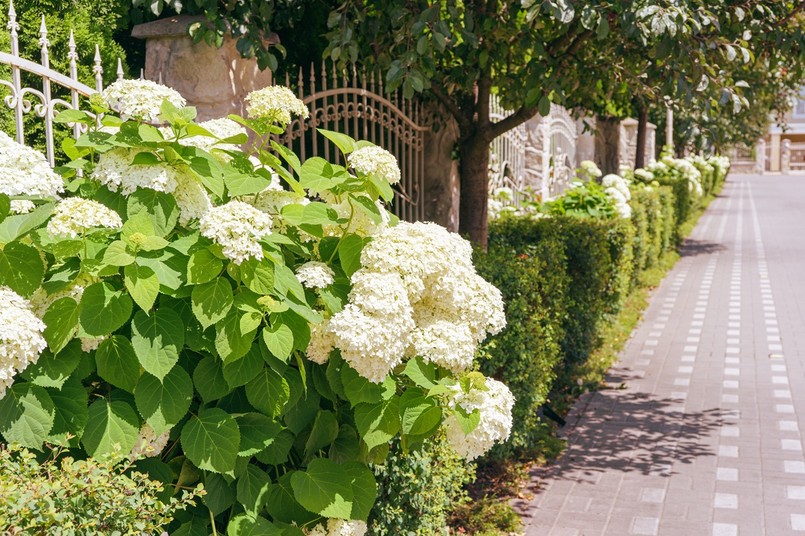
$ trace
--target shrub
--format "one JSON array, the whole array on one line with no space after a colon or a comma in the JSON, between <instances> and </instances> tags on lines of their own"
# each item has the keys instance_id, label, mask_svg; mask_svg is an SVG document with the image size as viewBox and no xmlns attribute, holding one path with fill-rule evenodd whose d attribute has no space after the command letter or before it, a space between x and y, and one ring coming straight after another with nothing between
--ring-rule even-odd
<instances>
[{"instance_id":1,"label":"shrub","mask_svg":"<svg viewBox=\"0 0 805 536\"><path fill-rule=\"evenodd\" d=\"M176 511L184 509L192 504L199 491L189 492L183 491L180 498L171 497L163 502L163 485L140 472L131 471L128 463L116 462L112 458L79 460L59 455L58 449L42 462L31 452L21 446L0 446L0 523L6 535L27 534L68 535L75 534L116 534L133 535L152 534L162 531L172 519Z\"/></svg>"},{"instance_id":2,"label":"shrub","mask_svg":"<svg viewBox=\"0 0 805 536\"><path fill-rule=\"evenodd\" d=\"M434 536L448 533L447 529L449 518L454 509L468 500L464 486L475 478L474 466L457 456L440 433L426 441L422 449L405 453L397 440L392 444L391 451L384 464L373 466L378 480L378 499L369 516L369 534L380 536Z\"/></svg>"}]
</instances>

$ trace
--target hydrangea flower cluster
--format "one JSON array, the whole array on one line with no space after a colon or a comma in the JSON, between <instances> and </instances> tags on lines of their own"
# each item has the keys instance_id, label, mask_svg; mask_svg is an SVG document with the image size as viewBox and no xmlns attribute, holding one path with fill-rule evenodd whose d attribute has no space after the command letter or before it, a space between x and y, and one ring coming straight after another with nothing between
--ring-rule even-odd
<instances>
[{"instance_id":1,"label":"hydrangea flower cluster","mask_svg":"<svg viewBox=\"0 0 805 536\"><path fill-rule=\"evenodd\" d=\"M185 106L186 101L176 90L149 80L126 80L117 81L104 89L101 95L105 103L112 109L119 113L123 120L131 118L148 122L157 122L163 101L167 99L170 103L177 107Z\"/></svg>"},{"instance_id":2,"label":"hydrangea flower cluster","mask_svg":"<svg viewBox=\"0 0 805 536\"><path fill-rule=\"evenodd\" d=\"M332 269L323 262L315 261L310 261L299 266L295 272L298 280L305 286L309 288L324 288L330 285L334 282L335 275Z\"/></svg>"},{"instance_id":3,"label":"hydrangea flower cluster","mask_svg":"<svg viewBox=\"0 0 805 536\"><path fill-rule=\"evenodd\" d=\"M598 166L592 161L588 160L585 160L580 163L577 175L581 179L585 181L593 180L598 178L602 176L602 172Z\"/></svg>"},{"instance_id":4,"label":"hydrangea flower cluster","mask_svg":"<svg viewBox=\"0 0 805 536\"><path fill-rule=\"evenodd\" d=\"M133 462L143 458L156 456L161 454L167 445L170 437L170 429L157 436L156 433L150 425L146 423L141 428L135 444L129 454L129 459Z\"/></svg>"},{"instance_id":5,"label":"hydrangea flower cluster","mask_svg":"<svg viewBox=\"0 0 805 536\"><path fill-rule=\"evenodd\" d=\"M7 287L0 287L0 302L3 306L0 310L0 400L4 397L8 387L12 385L16 374L26 369L29 365L38 361L39 356L46 346L46 342L42 334L45 328L45 324L35 316L28 301Z\"/></svg>"},{"instance_id":6,"label":"hydrangea flower cluster","mask_svg":"<svg viewBox=\"0 0 805 536\"><path fill-rule=\"evenodd\" d=\"M490 333L497 333L506 326L501 293L476 273L472 263L470 242L436 224L403 222L380 233L364 249L361 257L362 269L353 274L348 306L316 330L311 345L321 361L328 341L333 341L343 357L359 374L373 382L381 382L393 368L407 358L417 356L456 372L467 369L471 364L478 344Z\"/></svg>"},{"instance_id":7,"label":"hydrangea flower cluster","mask_svg":"<svg viewBox=\"0 0 805 536\"><path fill-rule=\"evenodd\" d=\"M4 132L0 131L0 192L9 196L17 196L21 195L50 198L57 198L64 190L63 179L51 169L45 157L42 153L24 145L18 143Z\"/></svg>"},{"instance_id":8,"label":"hydrangea flower cluster","mask_svg":"<svg viewBox=\"0 0 805 536\"><path fill-rule=\"evenodd\" d=\"M272 217L246 203L236 200L210 209L199 219L199 227L201 235L209 238L222 247L222 251L224 255L238 265L250 258L263 259L263 253L262 246L259 241L265 236L271 234Z\"/></svg>"},{"instance_id":9,"label":"hydrangea flower cluster","mask_svg":"<svg viewBox=\"0 0 805 536\"><path fill-rule=\"evenodd\" d=\"M229 143L220 143L219 140L247 134L246 129L236 122L228 118L220 118L206 121L199 123L199 126L204 128L217 138L212 138L208 136L194 136L182 139L181 144L196 147L211 153L219 159L225 162L230 160L230 156L220 151L211 151L214 149L219 149L223 151L237 151L241 148L237 145Z\"/></svg>"},{"instance_id":10,"label":"hydrangea flower cluster","mask_svg":"<svg viewBox=\"0 0 805 536\"><path fill-rule=\"evenodd\" d=\"M32 201L28 200L11 200L10 205L10 213L15 214L25 214L29 213L35 209L35 205Z\"/></svg>"},{"instance_id":11,"label":"hydrangea flower cluster","mask_svg":"<svg viewBox=\"0 0 805 536\"><path fill-rule=\"evenodd\" d=\"M446 434L448 441L457 453L468 460L472 460L484 454L497 442L503 441L509 437L512 426L512 410L514 403L514 397L506 385L491 378L486 378L484 388L473 385L467 393L458 385L454 386L455 394L450 403L452 408L460 407L468 414L478 409L480 416L480 421L476 428L469 434L465 434L455 415L451 415L445 420Z\"/></svg>"},{"instance_id":12,"label":"hydrangea flower cluster","mask_svg":"<svg viewBox=\"0 0 805 536\"><path fill-rule=\"evenodd\" d=\"M292 116L309 117L309 111L306 105L294 95L290 89L280 86L270 86L259 90L253 91L246 96L247 106L247 115L253 119L261 118L276 122L284 126L290 124Z\"/></svg>"},{"instance_id":13,"label":"hydrangea flower cluster","mask_svg":"<svg viewBox=\"0 0 805 536\"><path fill-rule=\"evenodd\" d=\"M616 210L621 217L626 218L630 218L632 213L630 205L628 203L631 198L631 194L629 189L628 182L622 177L615 174L608 174L602 178L602 184L607 194L613 202Z\"/></svg>"},{"instance_id":14,"label":"hydrangea flower cluster","mask_svg":"<svg viewBox=\"0 0 805 536\"><path fill-rule=\"evenodd\" d=\"M78 197L72 197L59 202L52 217L47 225L47 230L52 236L75 238L92 229L103 228L120 229L123 224L119 214L98 202Z\"/></svg>"},{"instance_id":15,"label":"hydrangea flower cluster","mask_svg":"<svg viewBox=\"0 0 805 536\"><path fill-rule=\"evenodd\" d=\"M384 179L390 184L394 184L399 182L401 177L401 172L397 161L394 155L388 151L378 146L371 145L357 149L347 156L348 164L356 171L362 174L372 176Z\"/></svg>"},{"instance_id":16,"label":"hydrangea flower cluster","mask_svg":"<svg viewBox=\"0 0 805 536\"><path fill-rule=\"evenodd\" d=\"M701 184L701 173L692 162L687 159L681 159L675 158L669 155L665 155L658 161L652 162L647 166L647 170L655 174L664 175L670 173L680 178L688 180L690 191L700 196L704 193Z\"/></svg>"},{"instance_id":17,"label":"hydrangea flower cluster","mask_svg":"<svg viewBox=\"0 0 805 536\"><path fill-rule=\"evenodd\" d=\"M364 536L368 529L366 522L355 520L344 520L331 518L327 520L326 524L322 523L317 525L311 529L304 530L307 536Z\"/></svg>"}]
</instances>

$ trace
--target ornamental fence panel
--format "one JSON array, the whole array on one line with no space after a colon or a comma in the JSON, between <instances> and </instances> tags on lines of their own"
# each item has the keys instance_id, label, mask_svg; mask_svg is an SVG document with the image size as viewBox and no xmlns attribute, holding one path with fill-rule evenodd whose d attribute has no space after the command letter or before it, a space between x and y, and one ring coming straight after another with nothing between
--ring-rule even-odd
<instances>
[{"instance_id":1,"label":"ornamental fence panel","mask_svg":"<svg viewBox=\"0 0 805 536\"><path fill-rule=\"evenodd\" d=\"M0 77L0 94L4 93L3 102L13 116L14 135L17 142L43 146L50 165L54 166L56 162L56 129L65 127L54 123L54 119L62 109L83 109L91 114L86 102L91 95L103 90L103 69L99 47L95 46L93 64L95 87L88 86L78 80L78 53L72 29L69 38L67 57L69 64L69 75L50 68L50 44L44 15L39 29L40 63L20 57L19 34L20 27L12 0L9 4L7 28L10 40L10 51L0 51L0 64L3 68ZM29 116L41 120L43 131L33 140L26 137L26 120ZM81 125L68 125L73 137L78 138L81 133ZM123 71L121 62L118 58L117 78L123 78Z\"/></svg>"},{"instance_id":2,"label":"ornamental fence panel","mask_svg":"<svg viewBox=\"0 0 805 536\"><path fill-rule=\"evenodd\" d=\"M509 188L512 192L511 198L502 200L505 204L520 208L522 202L528 199L529 195L526 179L526 151L529 140L528 132L525 123L497 137L490 145L490 160L489 173L490 181L489 190L492 195L501 188ZM502 120L511 113L501 106L499 98L494 94L490 99L490 118L495 122Z\"/></svg>"},{"instance_id":3,"label":"ornamental fence panel","mask_svg":"<svg viewBox=\"0 0 805 536\"><path fill-rule=\"evenodd\" d=\"M381 73L362 70L340 71L330 64L324 63L318 67L311 65L309 70L299 69L295 85L298 96L308 107L311 116L307 119L299 118L290 123L286 136L287 143L303 159L319 155L327 160L343 158L336 146L316 130L320 128L342 132L354 138L367 140L389 151L397 158L401 172L401 181L394 186L395 194L392 210L399 217L407 221L420 221L424 219L425 134L431 130L421 102L404 98L400 90L386 92ZM291 88L293 80L286 74L285 85Z\"/></svg>"}]
</instances>

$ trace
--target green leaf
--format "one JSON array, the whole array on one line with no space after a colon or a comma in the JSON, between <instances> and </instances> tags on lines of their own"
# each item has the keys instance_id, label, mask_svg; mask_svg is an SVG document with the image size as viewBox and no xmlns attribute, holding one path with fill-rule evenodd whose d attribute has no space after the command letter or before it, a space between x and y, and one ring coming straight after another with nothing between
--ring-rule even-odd
<instances>
[{"instance_id":1,"label":"green leaf","mask_svg":"<svg viewBox=\"0 0 805 536\"><path fill-rule=\"evenodd\" d=\"M351 462L340 464L325 458L317 458L310 462L305 472L298 471L291 476L291 484L295 499L305 508L324 517L343 519L366 519L376 497L376 484L370 469L361 463Z\"/></svg>"},{"instance_id":2,"label":"green leaf","mask_svg":"<svg viewBox=\"0 0 805 536\"><path fill-rule=\"evenodd\" d=\"M376 403L388 398L397 390L393 380L389 383L376 384L359 375L355 370L346 364L341 367L341 376L342 384L346 397L353 406L363 403Z\"/></svg>"},{"instance_id":3,"label":"green leaf","mask_svg":"<svg viewBox=\"0 0 805 536\"><path fill-rule=\"evenodd\" d=\"M10 212L11 202L9 196L5 194L0 194L0 223L8 216Z\"/></svg>"},{"instance_id":4,"label":"green leaf","mask_svg":"<svg viewBox=\"0 0 805 536\"><path fill-rule=\"evenodd\" d=\"M184 345L184 325L179 315L171 309L162 308L149 315L141 310L135 315L131 325L132 329L132 343L139 362L146 371L160 379L164 378L177 362L181 351Z\"/></svg>"},{"instance_id":5,"label":"green leaf","mask_svg":"<svg viewBox=\"0 0 805 536\"><path fill-rule=\"evenodd\" d=\"M237 174L230 174L225 177L225 183L228 193L232 197L254 194L258 193L264 190L270 185L270 181L257 175Z\"/></svg>"},{"instance_id":6,"label":"green leaf","mask_svg":"<svg viewBox=\"0 0 805 536\"><path fill-rule=\"evenodd\" d=\"M135 261L135 256L130 252L126 243L120 239L111 243L107 248L104 254L103 261L106 264L113 266L127 266L131 264Z\"/></svg>"},{"instance_id":7,"label":"green leaf","mask_svg":"<svg viewBox=\"0 0 805 536\"><path fill-rule=\"evenodd\" d=\"M184 453L198 468L224 474L234 472L240 441L240 434L237 422L233 416L218 408L208 408L200 410L198 416L193 416L183 427L181 434L181 442Z\"/></svg>"},{"instance_id":8,"label":"green leaf","mask_svg":"<svg viewBox=\"0 0 805 536\"><path fill-rule=\"evenodd\" d=\"M50 217L54 208L54 203L48 203L37 208L33 211L27 214L8 216L0 223L0 244L8 244L17 239L25 235L32 230L42 226Z\"/></svg>"},{"instance_id":9,"label":"green leaf","mask_svg":"<svg viewBox=\"0 0 805 536\"><path fill-rule=\"evenodd\" d=\"M376 225L382 222L382 216L379 208L372 199L364 195L356 195L350 194L349 198L357 204L358 209L365 213Z\"/></svg>"},{"instance_id":10,"label":"green leaf","mask_svg":"<svg viewBox=\"0 0 805 536\"><path fill-rule=\"evenodd\" d=\"M315 520L318 516L305 509L294 497L294 491L292 485L292 479L298 472L290 471L279 478L277 482L273 485L269 494L269 499L267 507L268 512L274 520L278 522L304 524Z\"/></svg>"},{"instance_id":11,"label":"green leaf","mask_svg":"<svg viewBox=\"0 0 805 536\"><path fill-rule=\"evenodd\" d=\"M329 448L328 457L333 460L340 463L350 461L356 461L360 455L360 447L359 438L356 430L351 426L343 423L340 427L338 436Z\"/></svg>"},{"instance_id":12,"label":"green leaf","mask_svg":"<svg viewBox=\"0 0 805 536\"><path fill-rule=\"evenodd\" d=\"M154 430L158 436L179 423L185 416L190 407L193 396L193 382L183 367L177 365L161 380L148 373L142 375L134 391L137 408L140 413Z\"/></svg>"},{"instance_id":13,"label":"green leaf","mask_svg":"<svg viewBox=\"0 0 805 536\"><path fill-rule=\"evenodd\" d=\"M88 420L81 442L89 455L97 457L117 452L118 456L123 457L127 456L135 444L139 434L139 420L135 411L130 405L123 401L109 401L105 399L98 399L89 407Z\"/></svg>"},{"instance_id":14,"label":"green leaf","mask_svg":"<svg viewBox=\"0 0 805 536\"><path fill-rule=\"evenodd\" d=\"M234 517L227 526L227 536L285 536L285 530L278 528L272 523L262 517L245 513L241 513Z\"/></svg>"},{"instance_id":15,"label":"green leaf","mask_svg":"<svg viewBox=\"0 0 805 536\"><path fill-rule=\"evenodd\" d=\"M88 335L98 337L110 334L124 324L131 315L133 304L131 299L126 293L114 289L108 282L98 282L87 287L83 293L80 304L80 325Z\"/></svg>"},{"instance_id":16,"label":"green leaf","mask_svg":"<svg viewBox=\"0 0 805 536\"><path fill-rule=\"evenodd\" d=\"M55 409L54 404L49 394L44 388L28 383L17 383L7 390L4 397L0 401L0 432L7 443L17 443L22 446L40 450L53 426L55 418Z\"/></svg>"},{"instance_id":17,"label":"green leaf","mask_svg":"<svg viewBox=\"0 0 805 536\"><path fill-rule=\"evenodd\" d=\"M466 436L473 432L480 422L480 412L477 408L472 413L467 413L461 406L457 406L453 414Z\"/></svg>"},{"instance_id":18,"label":"green leaf","mask_svg":"<svg viewBox=\"0 0 805 536\"><path fill-rule=\"evenodd\" d=\"M250 290L258 294L264 295L272 293L275 285L274 280L274 265L269 260L265 258L261 260L251 258L241 264L240 271L240 275L243 282Z\"/></svg>"},{"instance_id":19,"label":"green leaf","mask_svg":"<svg viewBox=\"0 0 805 536\"><path fill-rule=\"evenodd\" d=\"M427 389L434 387L436 380L436 366L432 363L426 363L419 357L409 360L406 364L403 374L413 381L418 386Z\"/></svg>"},{"instance_id":20,"label":"green leaf","mask_svg":"<svg viewBox=\"0 0 805 536\"><path fill-rule=\"evenodd\" d=\"M205 403L222 398L228 394L231 390L224 376L222 368L223 364L221 360L211 356L207 356L198 363L193 372L193 380L195 388L198 392Z\"/></svg>"},{"instance_id":21,"label":"green leaf","mask_svg":"<svg viewBox=\"0 0 805 536\"><path fill-rule=\"evenodd\" d=\"M207 283L196 285L193 289L191 296L192 309L194 314L200 323L205 329L226 317L234 301L231 284L227 278L218 278Z\"/></svg>"},{"instance_id":22,"label":"green leaf","mask_svg":"<svg viewBox=\"0 0 805 536\"><path fill-rule=\"evenodd\" d=\"M223 265L222 260L214 256L209 249L201 249L191 254L189 260L187 270L187 280L189 284L196 285L207 283L214 280L221 272Z\"/></svg>"},{"instance_id":23,"label":"green leaf","mask_svg":"<svg viewBox=\"0 0 805 536\"><path fill-rule=\"evenodd\" d=\"M270 416L279 416L290 397L290 388L287 380L278 373L269 367L264 367L256 377L246 385L246 394L249 401L254 407L263 413Z\"/></svg>"},{"instance_id":24,"label":"green leaf","mask_svg":"<svg viewBox=\"0 0 805 536\"><path fill-rule=\"evenodd\" d=\"M251 349L257 329L244 333L241 328L241 315L237 309L233 308L227 314L225 318L216 324L216 331L215 346L220 358L226 362L238 359L245 355Z\"/></svg>"},{"instance_id":25,"label":"green leaf","mask_svg":"<svg viewBox=\"0 0 805 536\"><path fill-rule=\"evenodd\" d=\"M433 433L442 421L442 411L435 400L429 397L425 397L423 392L418 389L408 389L400 398L400 415L402 432L407 435L414 436L425 436Z\"/></svg>"},{"instance_id":26,"label":"green leaf","mask_svg":"<svg viewBox=\"0 0 805 536\"><path fill-rule=\"evenodd\" d=\"M368 176L369 181L377 190L382 198L387 202L391 202L394 196L394 192L389 183L385 178L378 177L373 175Z\"/></svg>"},{"instance_id":27,"label":"green leaf","mask_svg":"<svg viewBox=\"0 0 805 536\"><path fill-rule=\"evenodd\" d=\"M130 240L132 236L139 233L147 237L150 236L155 236L155 227L153 219L147 211L143 210L130 216L125 222L121 231L121 235L125 241L131 245L135 245Z\"/></svg>"},{"instance_id":28,"label":"green leaf","mask_svg":"<svg viewBox=\"0 0 805 536\"><path fill-rule=\"evenodd\" d=\"M229 386L233 389L240 386L245 385L257 376L265 365L258 345L252 345L252 348L242 357L233 361L229 361L224 364L223 371L224 376Z\"/></svg>"},{"instance_id":29,"label":"green leaf","mask_svg":"<svg viewBox=\"0 0 805 536\"><path fill-rule=\"evenodd\" d=\"M65 109L57 114L53 121L57 123L83 123L88 124L95 121L87 112L81 110L71 109Z\"/></svg>"},{"instance_id":30,"label":"green leaf","mask_svg":"<svg viewBox=\"0 0 805 536\"><path fill-rule=\"evenodd\" d=\"M230 480L219 474L206 472L204 475L204 485L206 493L204 496L203 501L213 515L216 516L230 508L236 501L236 489L235 482Z\"/></svg>"},{"instance_id":31,"label":"green leaf","mask_svg":"<svg viewBox=\"0 0 805 536\"><path fill-rule=\"evenodd\" d=\"M366 242L364 238L354 234L347 234L339 241L337 250L341 263L343 269L347 276L350 276L358 270L361 266L360 259L362 250Z\"/></svg>"},{"instance_id":32,"label":"green leaf","mask_svg":"<svg viewBox=\"0 0 805 536\"><path fill-rule=\"evenodd\" d=\"M268 495L271 487L271 477L264 471L255 465L251 464L247 466L246 472L237 480L237 500L244 507L247 512L255 514L262 510L268 499Z\"/></svg>"},{"instance_id":33,"label":"green leaf","mask_svg":"<svg viewBox=\"0 0 805 536\"><path fill-rule=\"evenodd\" d=\"M160 288L161 292L170 294L179 290L184 284L184 275L187 269L187 257L169 248L164 250L148 252L140 251L137 257L137 263L142 266L146 266L152 269L156 273L160 283Z\"/></svg>"},{"instance_id":34,"label":"green leaf","mask_svg":"<svg viewBox=\"0 0 805 536\"><path fill-rule=\"evenodd\" d=\"M257 412L238 415L236 418L240 429L241 437L239 456L244 457L252 456L262 451L272 444L282 430L282 426L271 418Z\"/></svg>"},{"instance_id":35,"label":"green leaf","mask_svg":"<svg viewBox=\"0 0 805 536\"><path fill-rule=\"evenodd\" d=\"M130 340L122 335L114 335L101 342L96 352L95 357L98 374L104 380L117 387L133 393L141 374L139 361Z\"/></svg>"},{"instance_id":36,"label":"green leaf","mask_svg":"<svg viewBox=\"0 0 805 536\"><path fill-rule=\"evenodd\" d=\"M150 267L132 264L124 267L124 283L131 296L140 308L144 311L149 311L153 306L159 292L159 281L157 275Z\"/></svg>"},{"instance_id":37,"label":"green leaf","mask_svg":"<svg viewBox=\"0 0 805 536\"><path fill-rule=\"evenodd\" d=\"M377 446L387 443L399 433L401 427L399 405L400 399L395 396L390 399L376 404L360 404L355 407L355 424L364 442L370 450Z\"/></svg>"},{"instance_id":38,"label":"green leaf","mask_svg":"<svg viewBox=\"0 0 805 536\"><path fill-rule=\"evenodd\" d=\"M295 438L294 434L288 430L281 430L264 450L256 454L256 458L263 463L271 465L282 465L288 461L290 451L293 446Z\"/></svg>"},{"instance_id":39,"label":"green leaf","mask_svg":"<svg viewBox=\"0 0 805 536\"><path fill-rule=\"evenodd\" d=\"M59 353L67 344L71 340L75 337L78 326L79 318L79 307L75 300L69 297L63 297L51 303L43 317L43 321L46 326L43 335L51 351L55 354Z\"/></svg>"},{"instance_id":40,"label":"green leaf","mask_svg":"<svg viewBox=\"0 0 805 536\"><path fill-rule=\"evenodd\" d=\"M47 389L54 404L55 412L54 423L46 441L66 446L68 434L80 439L88 420L88 395L86 390L78 379L70 379L59 389Z\"/></svg>"},{"instance_id":41,"label":"green leaf","mask_svg":"<svg viewBox=\"0 0 805 536\"><path fill-rule=\"evenodd\" d=\"M45 268L42 258L36 248L19 242L13 242L0 249L0 286L6 286L20 295L28 297L41 285L44 276Z\"/></svg>"},{"instance_id":42,"label":"green leaf","mask_svg":"<svg viewBox=\"0 0 805 536\"><path fill-rule=\"evenodd\" d=\"M36 363L29 366L22 374L22 376L36 385L43 387L48 387L61 388L78 366L81 359L82 351L80 342L75 340L63 350L56 355L51 351L45 350L40 356Z\"/></svg>"},{"instance_id":43,"label":"green leaf","mask_svg":"<svg viewBox=\"0 0 805 536\"><path fill-rule=\"evenodd\" d=\"M284 265L277 263L274 267L274 285L277 292L282 296L286 296L290 293L303 302L305 302L305 295L303 287L291 269Z\"/></svg>"},{"instance_id":44,"label":"green leaf","mask_svg":"<svg viewBox=\"0 0 805 536\"><path fill-rule=\"evenodd\" d=\"M348 135L320 128L317 131L336 145L344 155L351 153L356 149L356 141Z\"/></svg>"},{"instance_id":45,"label":"green leaf","mask_svg":"<svg viewBox=\"0 0 805 536\"><path fill-rule=\"evenodd\" d=\"M262 337L269 351L277 358L287 363L294 346L294 336L293 332L289 326L275 321L272 325L262 329Z\"/></svg>"},{"instance_id":46,"label":"green leaf","mask_svg":"<svg viewBox=\"0 0 805 536\"><path fill-rule=\"evenodd\" d=\"M331 445L339 435L339 424L334 413L326 410L320 410L317 414L312 428L305 445L305 458L310 457L320 450Z\"/></svg>"}]
</instances>

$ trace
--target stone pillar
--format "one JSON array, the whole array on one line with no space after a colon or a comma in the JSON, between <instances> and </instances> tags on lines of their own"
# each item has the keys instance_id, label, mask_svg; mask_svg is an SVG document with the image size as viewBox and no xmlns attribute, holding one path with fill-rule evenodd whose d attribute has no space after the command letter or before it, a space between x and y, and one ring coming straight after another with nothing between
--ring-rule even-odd
<instances>
[{"instance_id":1,"label":"stone pillar","mask_svg":"<svg viewBox=\"0 0 805 536\"><path fill-rule=\"evenodd\" d=\"M552 172L551 159L552 155L551 124L551 115L543 118L540 126L542 130L542 175L541 196L543 200L550 199L551 195Z\"/></svg>"},{"instance_id":2,"label":"stone pillar","mask_svg":"<svg viewBox=\"0 0 805 536\"><path fill-rule=\"evenodd\" d=\"M772 133L770 143L770 164L769 169L773 172L780 171L781 142L781 137L780 133Z\"/></svg>"},{"instance_id":3,"label":"stone pillar","mask_svg":"<svg viewBox=\"0 0 805 536\"><path fill-rule=\"evenodd\" d=\"M761 175L765 173L766 163L766 141L763 139L759 139L756 145L755 150L755 162L756 160L755 169L756 173L761 174Z\"/></svg>"},{"instance_id":4,"label":"stone pillar","mask_svg":"<svg viewBox=\"0 0 805 536\"><path fill-rule=\"evenodd\" d=\"M785 139L782 143L781 165L781 169L782 173L787 174L790 172L791 150L791 139Z\"/></svg>"},{"instance_id":5,"label":"stone pillar","mask_svg":"<svg viewBox=\"0 0 805 536\"><path fill-rule=\"evenodd\" d=\"M458 232L460 193L460 178L458 164L458 160L453 158L455 150L459 137L459 129L455 120L445 114L434 114L438 119L438 129L431 129L425 136L424 189L425 219L439 224L454 232Z\"/></svg>"},{"instance_id":6,"label":"stone pillar","mask_svg":"<svg viewBox=\"0 0 805 536\"><path fill-rule=\"evenodd\" d=\"M202 16L187 16L183 15L134 26L132 33L134 37L146 40L145 78L160 82L177 90L184 96L188 104L197 107L199 121L223 117L231 113L245 115L245 96L252 91L272 84L272 76L269 70L262 71L258 68L256 59L243 59L236 48L236 40L228 35L220 49L202 42L194 44L188 33L188 27L195 22L206 23L206 18ZM269 42L279 42L275 35Z\"/></svg>"},{"instance_id":7,"label":"stone pillar","mask_svg":"<svg viewBox=\"0 0 805 536\"><path fill-rule=\"evenodd\" d=\"M666 112L666 135L665 144L668 148L673 149L674 144L673 139L673 110L670 105L667 105Z\"/></svg>"}]
</instances>

